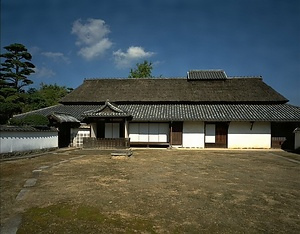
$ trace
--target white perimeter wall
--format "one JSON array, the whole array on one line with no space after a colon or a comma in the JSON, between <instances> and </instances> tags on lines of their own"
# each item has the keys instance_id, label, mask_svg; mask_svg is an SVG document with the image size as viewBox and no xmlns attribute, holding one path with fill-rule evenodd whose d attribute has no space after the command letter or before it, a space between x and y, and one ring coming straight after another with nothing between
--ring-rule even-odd
<instances>
[{"instance_id":1,"label":"white perimeter wall","mask_svg":"<svg viewBox=\"0 0 300 234\"><path fill-rule=\"evenodd\" d=\"M229 126L228 133L228 148L271 148L271 123L269 122L254 122L253 126L252 124L251 122L231 122ZM252 125L252 129L251 130L251 125Z\"/></svg>"},{"instance_id":2,"label":"white perimeter wall","mask_svg":"<svg viewBox=\"0 0 300 234\"><path fill-rule=\"evenodd\" d=\"M7 153L34 150L51 148L55 148L58 147L58 132L1 132L0 135L0 142L1 144L0 149L0 153Z\"/></svg>"},{"instance_id":3,"label":"white perimeter wall","mask_svg":"<svg viewBox=\"0 0 300 234\"><path fill-rule=\"evenodd\" d=\"M184 122L183 125L183 134L182 139L183 147L197 147L204 148L204 122Z\"/></svg>"}]
</instances>

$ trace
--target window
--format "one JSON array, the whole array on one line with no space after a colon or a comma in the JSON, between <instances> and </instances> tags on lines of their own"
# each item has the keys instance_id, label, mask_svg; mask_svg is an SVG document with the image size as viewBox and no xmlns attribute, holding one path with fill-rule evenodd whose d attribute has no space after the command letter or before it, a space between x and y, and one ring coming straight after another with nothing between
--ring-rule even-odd
<instances>
[{"instance_id":1,"label":"window","mask_svg":"<svg viewBox=\"0 0 300 234\"><path fill-rule=\"evenodd\" d=\"M105 138L120 138L120 124L118 123L105 123Z\"/></svg>"},{"instance_id":2,"label":"window","mask_svg":"<svg viewBox=\"0 0 300 234\"><path fill-rule=\"evenodd\" d=\"M169 124L167 123L130 123L129 128L129 137L132 143L133 142L168 142L169 134Z\"/></svg>"},{"instance_id":3,"label":"window","mask_svg":"<svg viewBox=\"0 0 300 234\"><path fill-rule=\"evenodd\" d=\"M215 133L216 125L214 124L206 124L205 135L205 143L215 143L216 134Z\"/></svg>"}]
</instances>

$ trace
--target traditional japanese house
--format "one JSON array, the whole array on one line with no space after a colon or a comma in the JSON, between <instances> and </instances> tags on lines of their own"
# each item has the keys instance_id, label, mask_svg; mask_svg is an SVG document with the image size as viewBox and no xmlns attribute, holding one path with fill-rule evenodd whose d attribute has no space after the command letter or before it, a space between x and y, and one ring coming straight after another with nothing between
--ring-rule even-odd
<instances>
[{"instance_id":1,"label":"traditional japanese house","mask_svg":"<svg viewBox=\"0 0 300 234\"><path fill-rule=\"evenodd\" d=\"M288 100L264 82L262 77L228 77L223 70L193 70L188 72L186 77L178 78L159 78L85 79L82 85L61 100L59 105L54 106L19 115L18 118L31 113L46 115L63 132L60 146L92 147L115 146L153 146L206 148L211 147L234 148L273 148L288 147L288 142L294 142L293 131L296 127L300 127L300 107L288 104Z\"/></svg>"}]
</instances>

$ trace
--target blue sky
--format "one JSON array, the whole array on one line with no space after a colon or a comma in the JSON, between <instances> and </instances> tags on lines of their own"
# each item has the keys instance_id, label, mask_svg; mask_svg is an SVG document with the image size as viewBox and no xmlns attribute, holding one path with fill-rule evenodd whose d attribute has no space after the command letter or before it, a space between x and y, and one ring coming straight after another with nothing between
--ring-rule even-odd
<instances>
[{"instance_id":1,"label":"blue sky","mask_svg":"<svg viewBox=\"0 0 300 234\"><path fill-rule=\"evenodd\" d=\"M66 0L1 0L1 47L14 43L21 43L25 45L33 56L33 62L36 66L36 73L29 77L34 81L36 88L42 82L49 84L57 84L75 88L81 84L85 78L92 78L127 77L131 68L135 67L136 63L146 60L150 61L154 64L153 75L167 77L185 77L188 70L197 69L223 69L228 76L263 76L264 81L290 100L291 104L300 106L300 0L125 0L86 0L82 1Z\"/></svg>"}]
</instances>

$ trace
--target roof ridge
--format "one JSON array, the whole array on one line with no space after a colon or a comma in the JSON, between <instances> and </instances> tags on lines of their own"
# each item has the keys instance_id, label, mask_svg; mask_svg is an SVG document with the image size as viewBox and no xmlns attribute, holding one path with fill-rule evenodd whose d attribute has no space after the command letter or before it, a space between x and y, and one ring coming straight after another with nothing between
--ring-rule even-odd
<instances>
[{"instance_id":1,"label":"roof ridge","mask_svg":"<svg viewBox=\"0 0 300 234\"><path fill-rule=\"evenodd\" d=\"M86 113L99 113L103 111L106 107L110 108L113 111L119 113L127 113L127 112L116 105L115 105L108 101L110 100L106 100L105 104L100 106L101 107L93 109L83 112Z\"/></svg>"},{"instance_id":2,"label":"roof ridge","mask_svg":"<svg viewBox=\"0 0 300 234\"><path fill-rule=\"evenodd\" d=\"M192 69L187 72L192 71L225 71L222 69Z\"/></svg>"},{"instance_id":3,"label":"roof ridge","mask_svg":"<svg viewBox=\"0 0 300 234\"><path fill-rule=\"evenodd\" d=\"M176 77L154 77L150 78L152 77L146 78L129 78L123 77L125 78L115 77L107 78L107 77L91 78L85 78L84 81L88 81L105 80L156 80L171 79L169 80L174 79L186 79L186 77L180 76Z\"/></svg>"},{"instance_id":4,"label":"roof ridge","mask_svg":"<svg viewBox=\"0 0 300 234\"><path fill-rule=\"evenodd\" d=\"M108 98L105 103L104 108L102 110L106 107L108 106L108 107L114 111L118 112L119 113L123 113L127 112L125 111L117 106L117 105L112 104L114 103L109 102Z\"/></svg>"},{"instance_id":5,"label":"roof ridge","mask_svg":"<svg viewBox=\"0 0 300 234\"><path fill-rule=\"evenodd\" d=\"M32 113L43 110L46 110L54 107L57 106L63 105L64 104L59 104L61 103L54 105L42 108L35 110L34 110L27 112L22 113L14 115L12 116L15 117L21 116L25 114L27 114L25 115Z\"/></svg>"},{"instance_id":6,"label":"roof ridge","mask_svg":"<svg viewBox=\"0 0 300 234\"><path fill-rule=\"evenodd\" d=\"M257 75L259 76L228 76L228 78L258 78L262 79L264 77L261 75Z\"/></svg>"}]
</instances>

